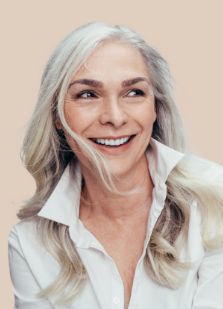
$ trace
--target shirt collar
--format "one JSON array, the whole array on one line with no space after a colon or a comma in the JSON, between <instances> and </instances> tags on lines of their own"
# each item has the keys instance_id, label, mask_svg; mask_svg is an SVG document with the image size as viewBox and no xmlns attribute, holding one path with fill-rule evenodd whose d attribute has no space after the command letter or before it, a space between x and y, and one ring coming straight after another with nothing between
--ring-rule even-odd
<instances>
[{"instance_id":1,"label":"shirt collar","mask_svg":"<svg viewBox=\"0 0 223 309\"><path fill-rule=\"evenodd\" d=\"M38 213L38 216L70 226L75 221L79 221L79 209L82 179L80 165L77 161L76 166L75 173L72 173L68 165L62 175L59 181L48 199ZM184 156L184 154L173 149L151 138L149 149L146 154L151 177L155 186L164 186L169 174L172 170Z\"/></svg>"},{"instance_id":2,"label":"shirt collar","mask_svg":"<svg viewBox=\"0 0 223 309\"><path fill-rule=\"evenodd\" d=\"M150 146L151 146L146 153L147 157L148 164L151 176L152 179L154 184L161 182L165 183L170 173L173 169L185 155L185 154L175 150L163 144L152 138L151 138L150 142Z\"/></svg>"}]
</instances>

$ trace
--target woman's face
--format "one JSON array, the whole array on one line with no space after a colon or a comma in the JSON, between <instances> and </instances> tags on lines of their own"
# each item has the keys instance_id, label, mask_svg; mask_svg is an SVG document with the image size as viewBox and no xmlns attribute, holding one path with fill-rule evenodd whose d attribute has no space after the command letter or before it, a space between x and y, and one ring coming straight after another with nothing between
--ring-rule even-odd
<instances>
[{"instance_id":1,"label":"woman's face","mask_svg":"<svg viewBox=\"0 0 223 309\"><path fill-rule=\"evenodd\" d=\"M153 126L156 116L154 105L154 98L148 70L139 51L130 45L118 42L105 42L96 49L86 62L72 78L68 92L65 98L65 115L67 122L71 129L98 150L105 155L108 160L112 173L120 176L137 167L143 159L145 161L145 151L150 140ZM75 142L69 135L65 133L68 143L80 161L84 165L86 158L79 152Z\"/></svg>"}]
</instances>

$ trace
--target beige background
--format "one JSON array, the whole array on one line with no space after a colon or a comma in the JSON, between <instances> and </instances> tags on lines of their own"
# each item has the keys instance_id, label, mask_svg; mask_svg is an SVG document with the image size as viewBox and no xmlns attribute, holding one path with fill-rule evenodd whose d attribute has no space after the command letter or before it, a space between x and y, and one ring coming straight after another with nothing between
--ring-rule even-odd
<instances>
[{"instance_id":1,"label":"beige background","mask_svg":"<svg viewBox=\"0 0 223 309\"><path fill-rule=\"evenodd\" d=\"M22 201L33 193L34 187L34 182L22 166L19 157L19 153L25 127L33 109L36 100L42 69L54 47L69 31L83 23L96 20L126 24L134 29L155 46L168 61L175 80L176 97L184 122L191 150L201 156L219 163L223 164L222 120L223 106L223 36L222 1L213 0L139 1L101 1L97 0L89 1L24 0L16 1L1 1L0 15L1 28L1 119L0 123L1 129L1 226L1 287L0 308L12 308L13 300L8 270L7 253L7 236L10 228L16 221L16 212Z\"/></svg>"}]
</instances>

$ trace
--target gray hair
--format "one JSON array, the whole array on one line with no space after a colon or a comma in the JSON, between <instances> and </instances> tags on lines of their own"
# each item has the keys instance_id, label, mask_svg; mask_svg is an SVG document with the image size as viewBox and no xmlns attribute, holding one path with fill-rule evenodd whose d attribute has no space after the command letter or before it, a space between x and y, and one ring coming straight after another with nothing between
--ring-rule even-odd
<instances>
[{"instance_id":1,"label":"gray hair","mask_svg":"<svg viewBox=\"0 0 223 309\"><path fill-rule=\"evenodd\" d=\"M67 164L71 164L76 159L74 154L69 147L63 133L55 128L55 120L58 116L66 131L74 138L83 152L93 161L95 168L102 180L109 190L117 192L105 160L101 154L87 144L69 128L64 116L64 99L72 77L97 47L106 40L115 40L132 45L140 52L151 74L151 79L155 100L157 118L153 128L152 137L166 145L180 151L185 151L185 140L180 117L172 96L171 78L167 63L155 49L147 44L137 33L124 26L111 26L104 23L94 22L85 25L71 32L57 47L49 60L43 75L37 104L24 140L22 156L26 167L35 179L37 188L35 194L23 207L18 214L19 218L35 217L54 188ZM179 250L183 245L186 238L187 227L189 218L188 200L195 195L197 200L201 200L203 209L210 207L202 197L203 192L216 199L216 191L207 191L210 187L199 177L202 173L194 168L192 174L186 158L177 166L169 177L167 182L168 190L165 210L159 218L148 246L145 261L151 277L159 283L171 287L179 286L180 273L186 266L179 261ZM44 243L58 260L61 268L58 278L49 288L42 292L42 296L63 291L67 286L67 282L72 283L68 293L64 299L68 301L77 293L84 279L85 269L69 236L67 227L39 217L40 228L45 238ZM178 241L170 243L176 211L180 218L178 229ZM174 218L170 221L164 219L167 218ZM76 284L72 285L75 277ZM210 243L206 237L206 244ZM196 177L192 176L195 172Z\"/></svg>"},{"instance_id":2,"label":"gray hair","mask_svg":"<svg viewBox=\"0 0 223 309\"><path fill-rule=\"evenodd\" d=\"M24 143L23 151L25 165L31 173L35 175L36 180L42 177L42 172L44 169L49 178L57 179L60 176L66 165L71 159L73 155L67 143L63 133L55 128L55 120L58 116L67 133L71 135L78 144L80 148L94 163L97 172L108 189L113 191L118 192L110 175L106 161L102 154L91 147L81 138L71 130L66 121L64 114L64 100L71 78L80 67L97 47L105 40L118 40L130 44L139 50L151 74L151 81L155 98L157 118L154 124L152 135L155 139L177 150L185 151L185 139L183 133L181 120L178 111L171 94L171 78L167 63L155 49L150 46L135 32L124 26L111 26L103 23L95 22L84 25L72 32L58 45L47 64L42 78L38 101L25 138ZM36 182L44 184L41 180Z\"/></svg>"}]
</instances>

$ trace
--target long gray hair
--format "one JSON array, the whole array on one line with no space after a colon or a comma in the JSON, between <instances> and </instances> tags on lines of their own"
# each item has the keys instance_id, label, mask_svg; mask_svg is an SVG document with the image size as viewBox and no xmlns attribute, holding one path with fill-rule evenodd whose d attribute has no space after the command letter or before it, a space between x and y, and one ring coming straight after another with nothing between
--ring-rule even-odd
<instances>
[{"instance_id":1,"label":"long gray hair","mask_svg":"<svg viewBox=\"0 0 223 309\"><path fill-rule=\"evenodd\" d=\"M140 52L150 73L155 99L157 118L153 128L152 137L164 144L177 150L185 152L185 140L180 117L172 96L171 78L167 63L155 49L150 46L135 32L126 27L117 25L113 26L98 22L94 22L85 25L75 30L66 37L57 47L50 58L43 74L37 103L24 140L22 156L25 166L35 179L36 183L36 191L33 197L23 206L18 215L20 219L35 217L53 190L66 166L75 162L76 158L67 143L63 132L57 129L54 121L59 118L65 130L76 142L81 149L92 161L96 171L107 188L113 192L118 192L105 160L101 154L87 144L76 134L69 127L64 116L64 99L72 77L97 47L106 40L112 40L130 44ZM205 166L201 170L192 169L186 156L168 177L167 184L168 189L165 208L157 222L147 249L145 260L149 275L160 284L175 288L180 285L182 271L187 265L179 260L179 252L186 240L190 209L188 203L195 197L197 201L201 201L201 210L209 207L203 197L204 188L208 188L208 196L220 196L220 191L206 184L200 175ZM59 262L61 269L59 274L54 283L42 292L41 296L59 293L64 302L68 301L73 298L80 288L85 279L86 271L69 236L68 227L42 218L38 218L39 227L44 237L44 244ZM207 233L204 243L208 246L210 242ZM66 286L67 295L61 295ZM223 200L222 196L216 204ZM209 223L203 225L207 227Z\"/></svg>"}]
</instances>

